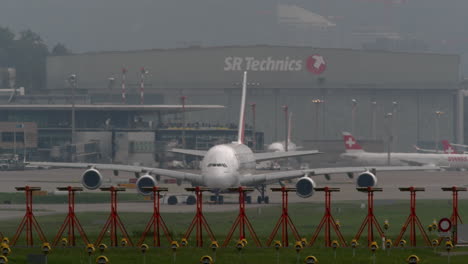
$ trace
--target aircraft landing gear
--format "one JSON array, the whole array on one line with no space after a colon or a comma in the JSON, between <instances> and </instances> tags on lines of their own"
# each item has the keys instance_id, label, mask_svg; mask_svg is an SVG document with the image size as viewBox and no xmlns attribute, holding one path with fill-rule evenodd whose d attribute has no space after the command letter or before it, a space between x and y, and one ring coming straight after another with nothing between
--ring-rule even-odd
<instances>
[{"instance_id":1,"label":"aircraft landing gear","mask_svg":"<svg viewBox=\"0 0 468 264\"><path fill-rule=\"evenodd\" d=\"M224 196L217 194L215 195L211 195L210 197L210 201L215 203L216 204L224 204Z\"/></svg>"},{"instance_id":2,"label":"aircraft landing gear","mask_svg":"<svg viewBox=\"0 0 468 264\"><path fill-rule=\"evenodd\" d=\"M269 196L267 196L265 195L266 189L266 185L262 185L255 188L260 192L260 196L257 197L257 203L260 204L263 202L266 204L270 203L269 202Z\"/></svg>"}]
</instances>

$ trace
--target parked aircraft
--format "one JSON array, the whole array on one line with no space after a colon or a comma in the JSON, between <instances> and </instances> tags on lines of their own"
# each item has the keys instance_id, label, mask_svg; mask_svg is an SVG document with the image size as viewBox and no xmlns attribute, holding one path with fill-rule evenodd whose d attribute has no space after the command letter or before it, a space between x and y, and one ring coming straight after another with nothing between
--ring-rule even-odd
<instances>
[{"instance_id":1,"label":"parked aircraft","mask_svg":"<svg viewBox=\"0 0 468 264\"><path fill-rule=\"evenodd\" d=\"M414 149L415 148L417 152L422 153L436 153L455 154L461 154L447 141L449 140L442 140L443 150L427 149L425 149L421 148L416 145L414 145Z\"/></svg>"},{"instance_id":2,"label":"parked aircraft","mask_svg":"<svg viewBox=\"0 0 468 264\"><path fill-rule=\"evenodd\" d=\"M384 165L408 165L429 166L457 168L468 168L468 154L420 153L397 153L393 152L388 155L390 153L382 152L367 152L361 147L353 136L348 132L343 132L343 138L346 152L340 155L342 158L351 160L356 163L375 166ZM449 149L448 144L445 148Z\"/></svg>"}]
</instances>

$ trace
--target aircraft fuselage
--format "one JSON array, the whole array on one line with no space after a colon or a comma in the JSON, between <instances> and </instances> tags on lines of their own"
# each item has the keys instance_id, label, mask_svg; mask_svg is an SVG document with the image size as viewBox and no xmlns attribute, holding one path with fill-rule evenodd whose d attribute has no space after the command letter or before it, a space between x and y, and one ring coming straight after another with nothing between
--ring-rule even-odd
<instances>
[{"instance_id":1,"label":"aircraft fuselage","mask_svg":"<svg viewBox=\"0 0 468 264\"><path fill-rule=\"evenodd\" d=\"M202 184L210 188L224 189L232 187L238 187L242 176L252 174L255 169L255 159L252 150L244 144L234 143L229 144L223 144L214 146L208 150L201 163Z\"/></svg>"},{"instance_id":2,"label":"aircraft fuselage","mask_svg":"<svg viewBox=\"0 0 468 264\"><path fill-rule=\"evenodd\" d=\"M460 154L453 154L411 153L391 153L391 165L395 165L402 166L413 163L440 166L444 167L459 168L468 168L468 155ZM387 153L379 153L361 152L356 153L345 153L341 154L341 157L352 160L357 163L365 165L387 165Z\"/></svg>"}]
</instances>

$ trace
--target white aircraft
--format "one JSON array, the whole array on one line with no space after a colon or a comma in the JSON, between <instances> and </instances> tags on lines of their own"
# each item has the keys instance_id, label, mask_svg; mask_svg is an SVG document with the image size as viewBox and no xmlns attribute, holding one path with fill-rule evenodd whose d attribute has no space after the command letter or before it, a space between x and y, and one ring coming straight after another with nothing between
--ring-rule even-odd
<instances>
[{"instance_id":1,"label":"white aircraft","mask_svg":"<svg viewBox=\"0 0 468 264\"><path fill-rule=\"evenodd\" d=\"M414 145L414 148L420 153L436 153L455 154L461 154L447 141L449 140L442 140L443 150L427 149L421 148L416 145Z\"/></svg>"},{"instance_id":2,"label":"white aircraft","mask_svg":"<svg viewBox=\"0 0 468 264\"><path fill-rule=\"evenodd\" d=\"M390 153L390 165L411 165L444 167L457 168L468 168L468 155L464 154L438 153ZM342 158L351 160L356 163L375 166L388 164L388 153L367 152L359 145L354 137L349 132L343 132L343 136L346 152L340 155Z\"/></svg>"},{"instance_id":3,"label":"white aircraft","mask_svg":"<svg viewBox=\"0 0 468 264\"><path fill-rule=\"evenodd\" d=\"M244 118L247 82L247 73L244 72L238 136L238 140L229 144L223 144L214 146L207 151L180 149L172 149L173 152L203 157L201 164L201 173L195 173L139 166L108 164L76 163L30 162L29 164L37 166L43 166L77 168L82 168L86 169L82 176L82 183L85 188L92 190L99 188L103 182L103 177L100 170L113 170L115 176L120 171L134 172L138 179L136 183L137 189L141 194L147 195L151 194L141 188L156 186L160 176L175 178L178 182L187 181L196 186L204 186L214 190L219 203L223 203L222 196L217 195L228 188L243 186L250 186L255 187L261 191L261 196L258 197L258 202L269 202L268 196L264 195L265 185L273 183L280 183L284 180L299 178L296 184L297 195L304 198L314 195L316 185L311 176L326 175L347 173L352 179L353 173L359 173L357 180L357 186L362 187L373 186L377 184L376 171L417 170L433 170L434 167L407 166L401 167L365 167L329 168L298 170L281 171L255 174L255 164L260 161L290 157L318 154L317 150L306 151L253 153L251 149L243 144L244 132Z\"/></svg>"},{"instance_id":4,"label":"white aircraft","mask_svg":"<svg viewBox=\"0 0 468 264\"><path fill-rule=\"evenodd\" d=\"M294 142L291 141L292 127L292 112L290 112L289 116L288 125L287 144L287 151L285 141L280 141L271 143L267 148L269 150L267 151L276 152L295 151L302 147L297 146Z\"/></svg>"}]
</instances>

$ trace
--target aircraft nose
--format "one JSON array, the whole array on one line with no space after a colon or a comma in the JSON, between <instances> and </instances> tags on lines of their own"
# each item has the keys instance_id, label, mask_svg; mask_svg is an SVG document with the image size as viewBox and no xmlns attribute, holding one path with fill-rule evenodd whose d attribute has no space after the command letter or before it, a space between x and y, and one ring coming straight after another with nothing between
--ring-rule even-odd
<instances>
[{"instance_id":1,"label":"aircraft nose","mask_svg":"<svg viewBox=\"0 0 468 264\"><path fill-rule=\"evenodd\" d=\"M206 185L212 188L227 188L232 186L233 184L233 178L230 171L228 169L222 168L211 168L206 171L206 172L204 176Z\"/></svg>"}]
</instances>

